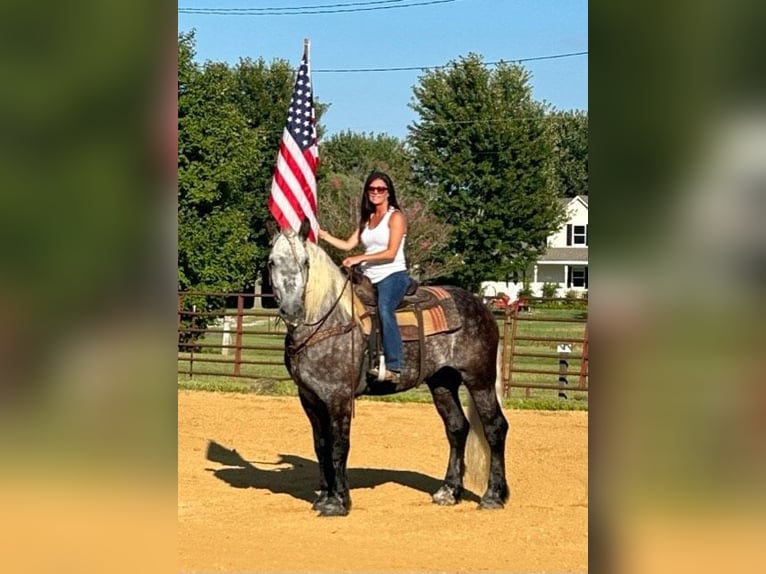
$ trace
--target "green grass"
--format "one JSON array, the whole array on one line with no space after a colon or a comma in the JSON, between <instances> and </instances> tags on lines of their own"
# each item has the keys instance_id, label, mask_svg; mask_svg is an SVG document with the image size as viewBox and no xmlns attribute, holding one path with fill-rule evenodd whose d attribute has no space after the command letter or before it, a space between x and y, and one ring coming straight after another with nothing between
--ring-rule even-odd
<instances>
[{"instance_id":1,"label":"green grass","mask_svg":"<svg viewBox=\"0 0 766 574\"><path fill-rule=\"evenodd\" d=\"M297 396L296 387L292 381L265 380L252 380L229 377L207 376L202 375L190 379L179 375L178 384L178 390L185 390L227 392L234 392L263 395L282 396Z\"/></svg>"},{"instance_id":2,"label":"green grass","mask_svg":"<svg viewBox=\"0 0 766 574\"><path fill-rule=\"evenodd\" d=\"M297 387L290 381L252 381L221 377L199 377L192 379L178 379L178 390L187 390L217 392L227 392L274 396L292 396L297 397ZM568 399L560 399L552 392L548 395L540 395L529 398L511 396L503 400L504 408L523 410L588 410L587 396L575 396ZM426 385L422 384L414 389L401 393L383 396L361 396L358 400L383 402L404 403L421 403L428 404L432 403L431 395ZM465 403L465 390L461 389L461 402Z\"/></svg>"}]
</instances>

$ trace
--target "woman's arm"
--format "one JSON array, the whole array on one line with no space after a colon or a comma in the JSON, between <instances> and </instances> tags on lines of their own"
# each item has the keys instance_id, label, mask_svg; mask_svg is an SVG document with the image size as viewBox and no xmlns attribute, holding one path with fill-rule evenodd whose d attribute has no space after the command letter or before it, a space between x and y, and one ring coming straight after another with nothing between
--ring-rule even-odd
<instances>
[{"instance_id":1,"label":"woman's arm","mask_svg":"<svg viewBox=\"0 0 766 574\"><path fill-rule=\"evenodd\" d=\"M382 251L372 254L364 254L347 257L343 262L344 266L349 267L366 261L385 262L394 261L407 228L405 217L402 212L397 210L392 213L389 219L389 241L386 249Z\"/></svg>"},{"instance_id":2,"label":"woman's arm","mask_svg":"<svg viewBox=\"0 0 766 574\"><path fill-rule=\"evenodd\" d=\"M344 251L348 251L356 247L359 243L359 229L357 228L348 239L344 240L335 237L326 231L320 228L318 234L319 238L324 240L335 247Z\"/></svg>"}]
</instances>

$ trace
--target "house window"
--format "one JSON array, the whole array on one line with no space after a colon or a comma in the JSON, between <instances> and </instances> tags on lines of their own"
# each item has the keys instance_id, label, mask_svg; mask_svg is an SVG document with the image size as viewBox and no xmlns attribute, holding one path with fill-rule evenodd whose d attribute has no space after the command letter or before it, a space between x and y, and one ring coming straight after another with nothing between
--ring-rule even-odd
<instances>
[{"instance_id":1,"label":"house window","mask_svg":"<svg viewBox=\"0 0 766 574\"><path fill-rule=\"evenodd\" d=\"M587 231L587 225L579 225L567 224L567 246L576 245L588 246Z\"/></svg>"},{"instance_id":2,"label":"house window","mask_svg":"<svg viewBox=\"0 0 766 574\"><path fill-rule=\"evenodd\" d=\"M587 225L573 225L573 245L587 245Z\"/></svg>"},{"instance_id":3,"label":"house window","mask_svg":"<svg viewBox=\"0 0 766 574\"><path fill-rule=\"evenodd\" d=\"M575 287L588 289L588 267L571 267L569 270L569 275L567 283L567 288Z\"/></svg>"}]
</instances>

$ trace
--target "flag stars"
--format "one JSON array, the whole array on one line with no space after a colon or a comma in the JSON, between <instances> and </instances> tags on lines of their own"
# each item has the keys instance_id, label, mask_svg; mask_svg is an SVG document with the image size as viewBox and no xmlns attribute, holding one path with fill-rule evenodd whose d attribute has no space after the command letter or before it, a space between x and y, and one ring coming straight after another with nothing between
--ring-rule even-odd
<instances>
[{"instance_id":1,"label":"flag stars","mask_svg":"<svg viewBox=\"0 0 766 574\"><path fill-rule=\"evenodd\" d=\"M306 150L316 143L316 129L314 125L314 119L311 83L307 66L304 61L298 71L288 111L286 131L301 150Z\"/></svg>"}]
</instances>

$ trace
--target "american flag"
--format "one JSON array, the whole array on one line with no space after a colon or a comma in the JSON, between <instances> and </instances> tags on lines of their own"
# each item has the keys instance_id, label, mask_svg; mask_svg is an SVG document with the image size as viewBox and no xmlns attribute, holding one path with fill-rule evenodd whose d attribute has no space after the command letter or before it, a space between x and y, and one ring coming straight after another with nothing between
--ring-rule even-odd
<instances>
[{"instance_id":1,"label":"american flag","mask_svg":"<svg viewBox=\"0 0 766 574\"><path fill-rule=\"evenodd\" d=\"M268 203L269 209L282 228L299 229L303 220L307 217L311 224L309 239L315 242L318 233L316 171L318 153L309 59L309 46L307 41L297 76L288 113L287 123L281 140Z\"/></svg>"}]
</instances>

